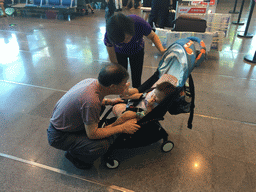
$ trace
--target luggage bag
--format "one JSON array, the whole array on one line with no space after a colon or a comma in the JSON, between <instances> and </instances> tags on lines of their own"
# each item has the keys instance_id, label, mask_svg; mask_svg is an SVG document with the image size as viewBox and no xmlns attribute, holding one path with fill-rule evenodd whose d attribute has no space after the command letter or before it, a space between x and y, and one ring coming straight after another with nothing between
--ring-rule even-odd
<instances>
[{"instance_id":1,"label":"luggage bag","mask_svg":"<svg viewBox=\"0 0 256 192\"><path fill-rule=\"evenodd\" d=\"M173 30L174 31L178 31L195 32L204 32L206 31L207 25L206 20L199 18L183 16L179 16L175 21L174 20L175 26Z\"/></svg>"}]
</instances>

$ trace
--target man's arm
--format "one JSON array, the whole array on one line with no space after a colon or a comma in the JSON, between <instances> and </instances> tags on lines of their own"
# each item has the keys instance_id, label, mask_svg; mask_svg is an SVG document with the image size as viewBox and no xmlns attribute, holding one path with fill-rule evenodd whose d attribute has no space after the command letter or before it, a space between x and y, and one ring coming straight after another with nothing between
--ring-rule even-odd
<instances>
[{"instance_id":1,"label":"man's arm","mask_svg":"<svg viewBox=\"0 0 256 192\"><path fill-rule=\"evenodd\" d=\"M125 101L121 98L109 99L105 99L105 97L102 102L102 105L106 106L107 105L114 105L119 103L123 103Z\"/></svg>"},{"instance_id":2,"label":"man's arm","mask_svg":"<svg viewBox=\"0 0 256 192\"><path fill-rule=\"evenodd\" d=\"M114 47L107 47L107 49L110 61L115 64L119 64L118 63L115 51Z\"/></svg>"},{"instance_id":3,"label":"man's arm","mask_svg":"<svg viewBox=\"0 0 256 192\"><path fill-rule=\"evenodd\" d=\"M129 99L129 97L135 94L138 94L139 92L140 91L136 88L128 88L130 89L126 89L123 93L124 94L120 94L120 97L123 99Z\"/></svg>"},{"instance_id":4,"label":"man's arm","mask_svg":"<svg viewBox=\"0 0 256 192\"><path fill-rule=\"evenodd\" d=\"M115 123L120 124L121 124L131 119L137 118L136 112L132 111L125 111L124 113L119 116L121 117L117 117L119 118L115 121Z\"/></svg>"},{"instance_id":5,"label":"man's arm","mask_svg":"<svg viewBox=\"0 0 256 192\"><path fill-rule=\"evenodd\" d=\"M89 139L102 139L118 133L123 133L132 134L136 132L140 127L137 123L137 120L135 119L131 119L123 123L119 122L115 122L103 128L98 128L98 123L90 124L92 125L86 125L85 123L85 128L87 135Z\"/></svg>"},{"instance_id":6,"label":"man's arm","mask_svg":"<svg viewBox=\"0 0 256 192\"><path fill-rule=\"evenodd\" d=\"M147 36L146 37L152 41L155 45L157 49L158 49L161 54L163 54L166 50L162 45L162 44L159 38L154 31L150 31L152 32Z\"/></svg>"}]
</instances>

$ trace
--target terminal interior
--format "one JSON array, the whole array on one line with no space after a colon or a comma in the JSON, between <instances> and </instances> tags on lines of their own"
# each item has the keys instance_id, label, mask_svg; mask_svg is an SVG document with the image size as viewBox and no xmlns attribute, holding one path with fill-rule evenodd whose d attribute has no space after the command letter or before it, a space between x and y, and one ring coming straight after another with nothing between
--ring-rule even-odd
<instances>
[{"instance_id":1,"label":"terminal interior","mask_svg":"<svg viewBox=\"0 0 256 192\"><path fill-rule=\"evenodd\" d=\"M48 19L44 16L32 15L21 15L9 16L0 18L0 173L0 181L1 191L88 191L92 192L105 191L173 192L190 191L243 192L256 191L256 70L255 63L244 61L245 56L254 56L256 51L256 11L254 10L248 29L248 34L252 34L252 38L238 37L246 32L251 1L246 1L241 16L241 21L245 25L236 25L231 23L238 20L238 14L229 13L234 7L235 0L219 0L215 12L221 14L230 14L230 25L221 50L211 49L207 54L207 59L192 71L195 87L195 112L192 131L186 127L189 114L170 115L166 113L164 120L160 122L169 135L169 139L174 142L173 150L165 154L160 149L161 141L145 147L130 149L122 149L115 151L115 155L120 161L120 166L116 169L107 169L99 158L90 170L82 170L78 169L64 157L64 152L49 146L46 132L55 103L74 85L85 78L96 78L101 67L109 62L107 50L103 42L105 31L105 11L101 9L95 9L93 14L75 17L71 19ZM142 82L146 81L157 69L161 56L149 40L145 37L145 54L142 78ZM144 13L139 9L122 9L124 15L135 14L144 17ZM241 8L241 1L238 1L236 12Z\"/></svg>"}]
</instances>

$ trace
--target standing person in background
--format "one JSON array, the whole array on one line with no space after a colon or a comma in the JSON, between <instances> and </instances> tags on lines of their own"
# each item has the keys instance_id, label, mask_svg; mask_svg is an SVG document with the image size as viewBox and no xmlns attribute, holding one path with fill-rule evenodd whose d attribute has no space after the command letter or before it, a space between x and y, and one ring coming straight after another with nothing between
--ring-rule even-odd
<instances>
[{"instance_id":1,"label":"standing person in background","mask_svg":"<svg viewBox=\"0 0 256 192\"><path fill-rule=\"evenodd\" d=\"M106 3L105 13L105 17L106 21L107 22L110 17L113 16L116 9L114 1L116 0L106 0L107 5Z\"/></svg>"},{"instance_id":2,"label":"standing person in background","mask_svg":"<svg viewBox=\"0 0 256 192\"><path fill-rule=\"evenodd\" d=\"M149 21L148 21L151 27L153 28L153 23L157 24L156 23L159 17L160 20L159 23L159 28L164 28L167 20L168 20L169 9L170 1L171 0L152 0L151 12L149 16Z\"/></svg>"},{"instance_id":3,"label":"standing person in background","mask_svg":"<svg viewBox=\"0 0 256 192\"><path fill-rule=\"evenodd\" d=\"M122 65L126 70L128 66L128 57L130 63L132 79L132 87L137 88L141 85L141 81L142 71L144 59L144 41L143 36L145 36L153 42L160 53L163 54L166 50L162 45L160 40L158 36L153 32L151 26L142 18L138 16L134 15L130 15L126 16L120 13L111 17L108 21L106 27L106 31L104 41L105 45L106 45L109 56L111 62Z\"/></svg>"},{"instance_id":4,"label":"standing person in background","mask_svg":"<svg viewBox=\"0 0 256 192\"><path fill-rule=\"evenodd\" d=\"M3 12L3 16L1 17L7 17L5 10L4 4L4 0L0 0L0 5Z\"/></svg>"},{"instance_id":5,"label":"standing person in background","mask_svg":"<svg viewBox=\"0 0 256 192\"><path fill-rule=\"evenodd\" d=\"M146 7L152 8L151 7L151 0L143 0L143 5L141 6L145 8ZM147 11L143 10L144 14L145 14L144 18L147 22L148 20L148 16L149 18L150 11Z\"/></svg>"}]
</instances>

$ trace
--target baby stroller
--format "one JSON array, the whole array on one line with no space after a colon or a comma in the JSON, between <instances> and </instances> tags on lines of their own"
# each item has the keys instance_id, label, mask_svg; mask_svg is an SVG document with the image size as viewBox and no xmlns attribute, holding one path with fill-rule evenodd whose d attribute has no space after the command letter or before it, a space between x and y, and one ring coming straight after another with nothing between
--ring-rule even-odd
<instances>
[{"instance_id":1,"label":"baby stroller","mask_svg":"<svg viewBox=\"0 0 256 192\"><path fill-rule=\"evenodd\" d=\"M176 88L175 92L165 97L165 99L158 104L155 108L144 117L137 122L142 127L132 135L124 134L120 134L103 158L105 165L109 168L117 168L121 163L111 155L114 149L134 148L146 146L163 139L163 142L160 149L164 152L168 152L172 150L174 146L173 142L168 140L168 135L159 122L160 121L164 120L164 115L168 112L173 115L190 112L190 116L188 122L188 128L192 129L192 124L194 108L194 99L195 97L193 80L191 74L192 70L204 60L206 47L205 49L205 43L196 37L190 37L185 39L181 39L170 45L162 58L156 71L148 80L139 87L139 92L144 92L152 87L158 80L167 75L176 78ZM98 126L102 127L107 124L113 123L117 118L114 117L107 119L112 110L112 108L105 113ZM198 52L195 48L195 41L200 45L200 49ZM182 91L186 94L183 96L179 96Z\"/></svg>"}]
</instances>

